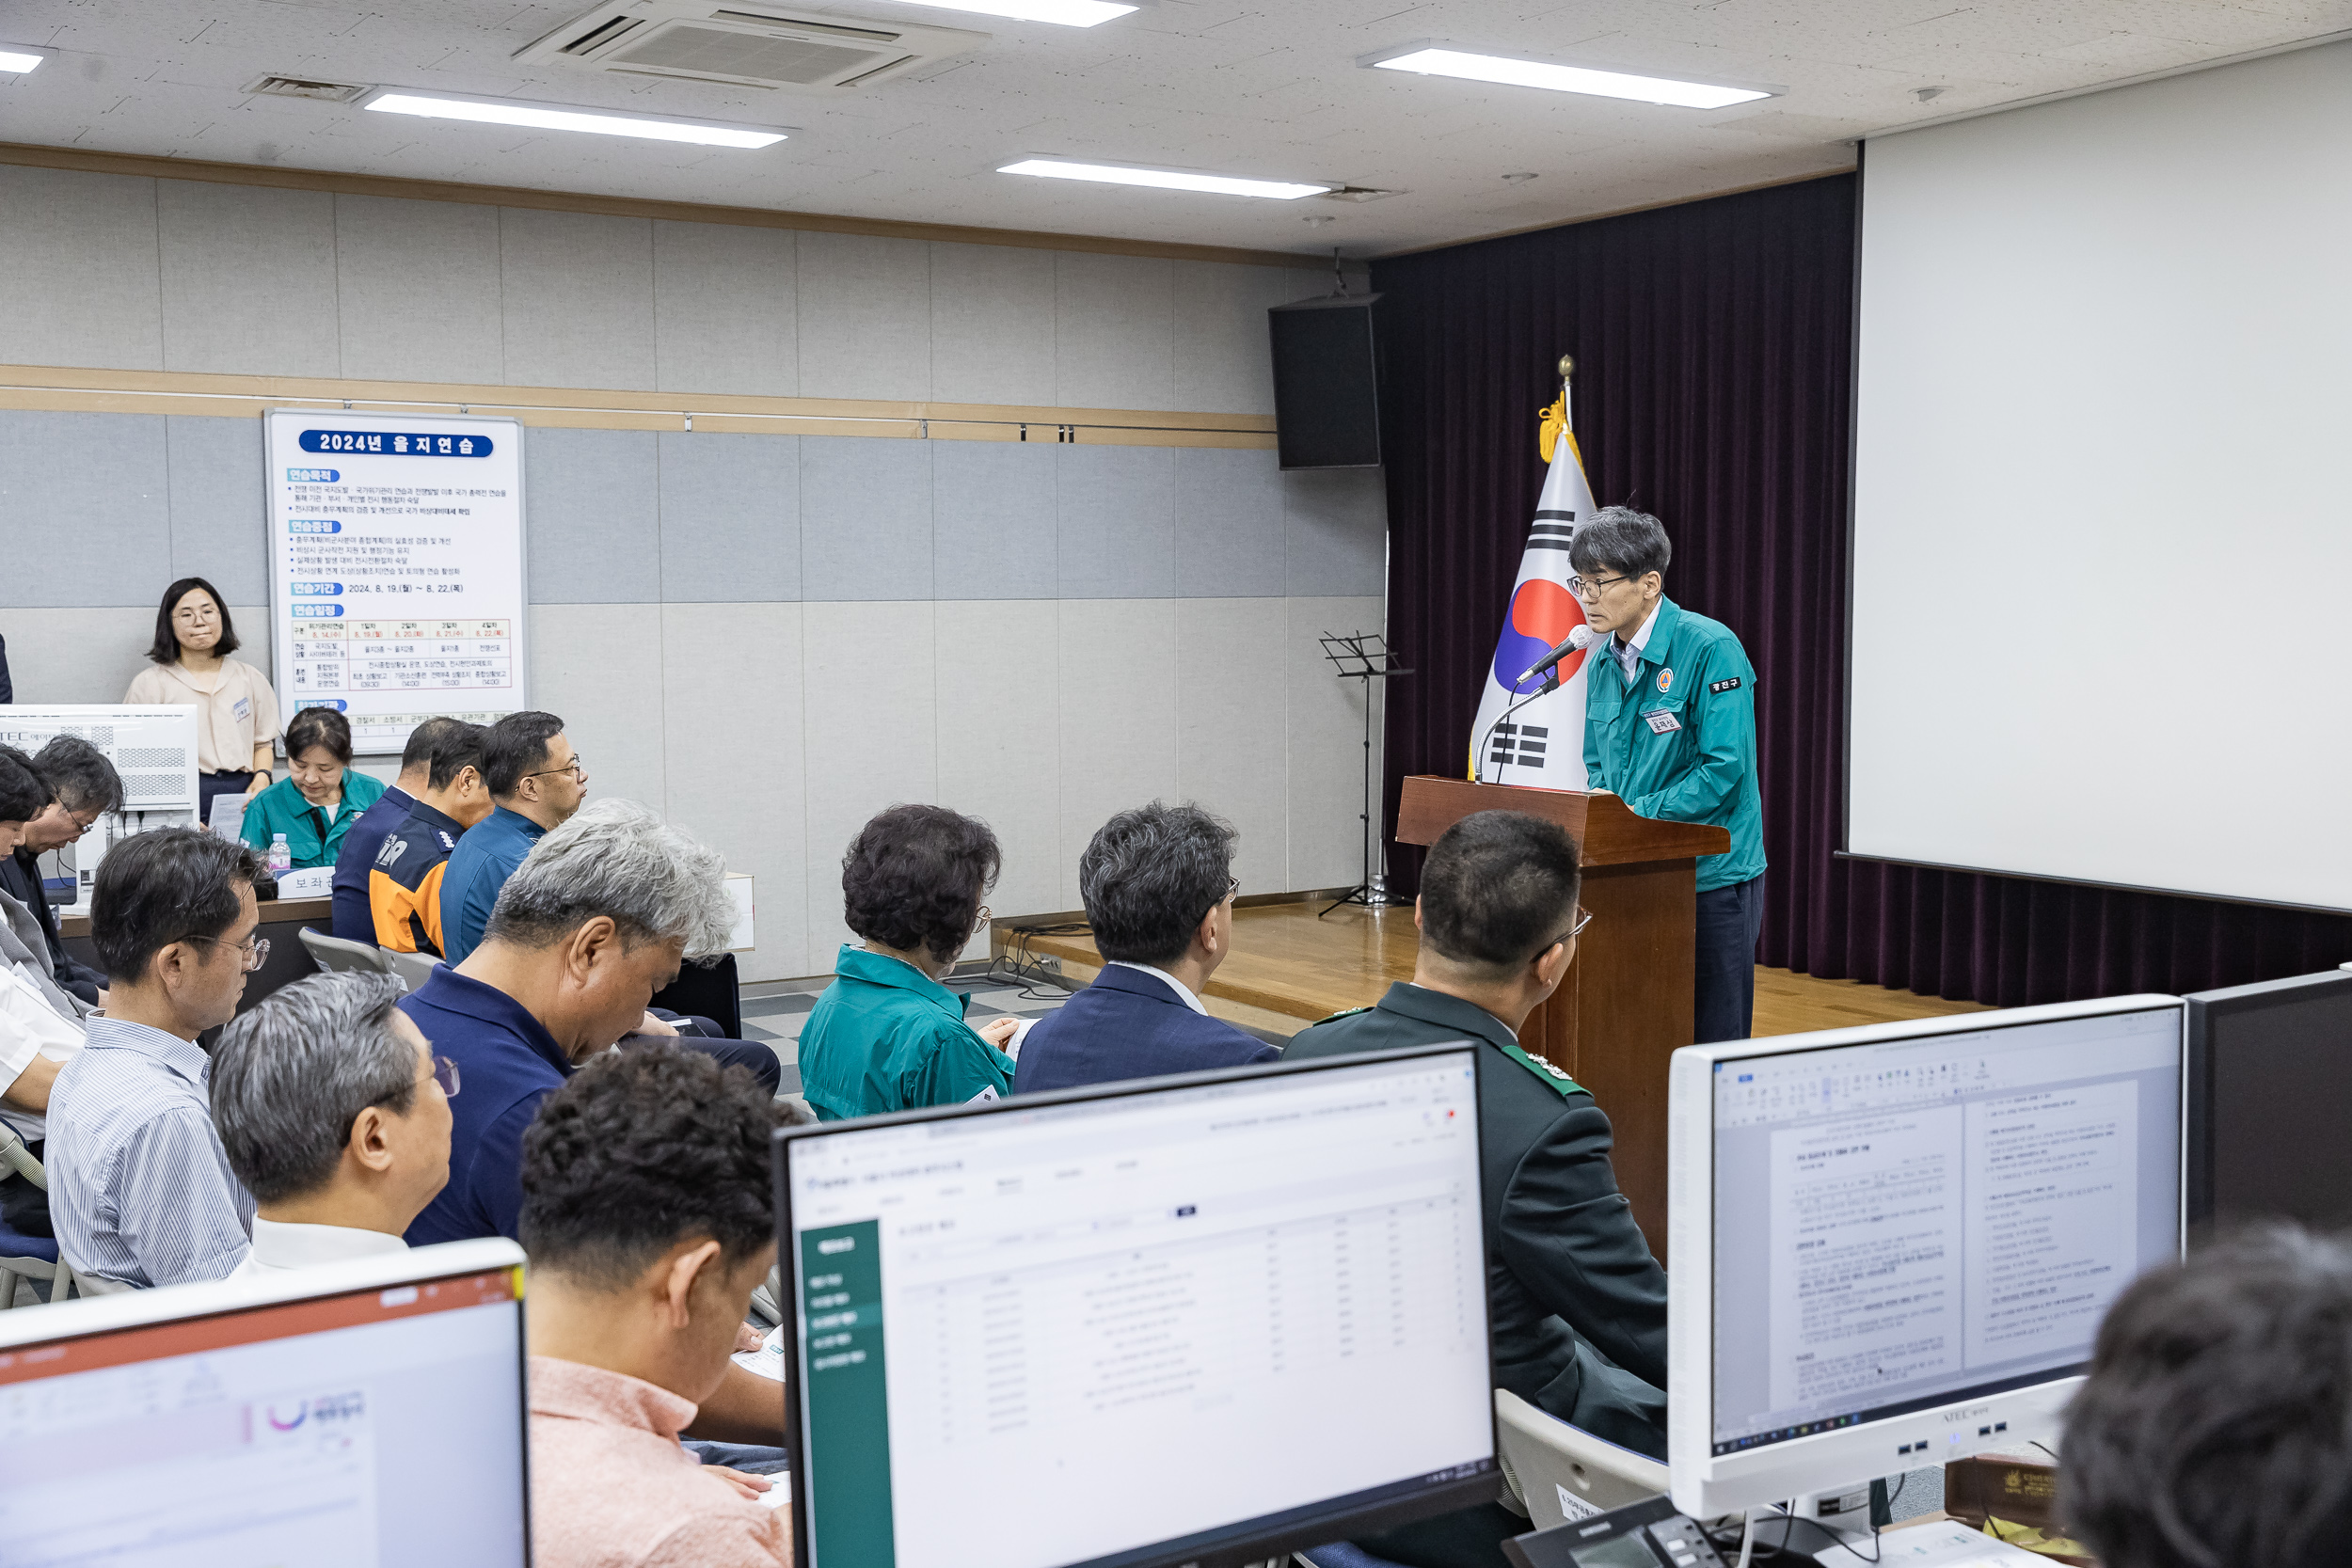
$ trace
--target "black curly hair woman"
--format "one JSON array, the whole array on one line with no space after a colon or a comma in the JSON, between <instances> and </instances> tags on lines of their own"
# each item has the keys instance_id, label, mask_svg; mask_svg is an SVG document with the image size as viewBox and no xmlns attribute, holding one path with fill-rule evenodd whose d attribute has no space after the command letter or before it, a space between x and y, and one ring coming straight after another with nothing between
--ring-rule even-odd
<instances>
[{"instance_id":1,"label":"black curly hair woman","mask_svg":"<svg viewBox=\"0 0 2352 1568\"><path fill-rule=\"evenodd\" d=\"M821 1120L995 1098L1009 1091L1014 1065L1001 1048L1014 1031L1009 1018L976 1031L962 1020L968 997L940 984L989 917L983 901L1001 866L1001 850L988 824L941 806L906 803L890 807L862 827L843 858L844 922L864 942L840 948L836 978L821 996L802 1033L798 1053L803 1094Z\"/></svg>"}]
</instances>

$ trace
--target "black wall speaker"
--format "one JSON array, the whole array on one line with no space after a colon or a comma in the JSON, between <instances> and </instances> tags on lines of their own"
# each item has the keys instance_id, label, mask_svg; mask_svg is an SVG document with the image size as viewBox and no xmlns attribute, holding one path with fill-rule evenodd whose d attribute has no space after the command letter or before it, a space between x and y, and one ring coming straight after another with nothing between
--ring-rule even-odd
<instances>
[{"instance_id":1,"label":"black wall speaker","mask_svg":"<svg viewBox=\"0 0 2352 1568\"><path fill-rule=\"evenodd\" d=\"M1376 467L1381 463L1374 316L1378 294L1318 297L1269 309L1279 466L1283 469Z\"/></svg>"}]
</instances>

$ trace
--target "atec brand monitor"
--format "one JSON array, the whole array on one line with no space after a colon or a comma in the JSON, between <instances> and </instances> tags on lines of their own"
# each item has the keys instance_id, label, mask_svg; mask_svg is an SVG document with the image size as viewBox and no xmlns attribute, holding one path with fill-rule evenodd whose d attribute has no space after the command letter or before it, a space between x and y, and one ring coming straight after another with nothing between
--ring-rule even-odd
<instances>
[{"instance_id":1,"label":"atec brand monitor","mask_svg":"<svg viewBox=\"0 0 2352 1568\"><path fill-rule=\"evenodd\" d=\"M2182 1232L2182 1004L2173 997L2140 996L1682 1049L1670 1069L1670 1460L1676 1506L1696 1517L1814 1494L2026 1441L2052 1439L2109 1302L2141 1271L2179 1255Z\"/></svg>"},{"instance_id":2,"label":"atec brand monitor","mask_svg":"<svg viewBox=\"0 0 2352 1568\"><path fill-rule=\"evenodd\" d=\"M2192 1243L2210 1230L2263 1220L2288 1220L2332 1231L2352 1221L2352 973L2331 972L2186 996L2187 1112L2186 1207Z\"/></svg>"},{"instance_id":3,"label":"atec brand monitor","mask_svg":"<svg viewBox=\"0 0 2352 1568\"><path fill-rule=\"evenodd\" d=\"M506 1241L477 1241L323 1266L262 1282L227 1281L117 1294L8 1312L0 1326L0 1560L27 1568L102 1563L110 1568L227 1568L233 1564L334 1564L338 1568L408 1568L416 1563L528 1568L520 1249Z\"/></svg>"},{"instance_id":4,"label":"atec brand monitor","mask_svg":"<svg viewBox=\"0 0 2352 1568\"><path fill-rule=\"evenodd\" d=\"M797 1543L802 1568L1047 1568L1239 1563L1493 1499L1497 1480L1486 1307L1474 1052L1468 1044L1104 1085L1068 1093L789 1130L778 1133L781 1249L798 1316L790 1375Z\"/></svg>"}]
</instances>

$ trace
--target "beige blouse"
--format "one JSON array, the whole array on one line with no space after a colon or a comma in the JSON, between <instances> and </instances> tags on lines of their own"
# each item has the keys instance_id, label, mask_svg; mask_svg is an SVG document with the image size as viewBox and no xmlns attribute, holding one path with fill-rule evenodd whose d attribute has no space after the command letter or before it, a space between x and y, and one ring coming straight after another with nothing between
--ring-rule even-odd
<instances>
[{"instance_id":1,"label":"beige blouse","mask_svg":"<svg viewBox=\"0 0 2352 1568\"><path fill-rule=\"evenodd\" d=\"M215 672L200 675L177 663L167 666L150 665L134 677L123 700L127 705L196 705L199 718L199 767L203 772L243 772L251 768L255 747L278 737L280 725L278 701L265 676L255 667L230 656Z\"/></svg>"}]
</instances>

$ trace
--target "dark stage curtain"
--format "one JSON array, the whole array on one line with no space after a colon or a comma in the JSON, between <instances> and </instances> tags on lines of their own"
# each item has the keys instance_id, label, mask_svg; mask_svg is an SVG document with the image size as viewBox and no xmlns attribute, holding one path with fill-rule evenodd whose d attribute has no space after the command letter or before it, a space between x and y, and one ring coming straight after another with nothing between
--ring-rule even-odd
<instances>
[{"instance_id":1,"label":"dark stage curtain","mask_svg":"<svg viewBox=\"0 0 2352 1568\"><path fill-rule=\"evenodd\" d=\"M1756 668L1768 874L1763 963L2007 1006L2149 990L2177 992L2317 971L2352 958L2352 918L1839 859L1851 331L1857 182L1848 174L1377 262L1391 541L1390 637L1417 675L1390 685L1386 729L1386 818L1393 823L1399 782L1407 773L1462 774L1475 709L1543 477L1535 441L1537 410L1555 395L1557 356L1577 356L1575 424L1596 498L1658 514L1676 543L1668 594L1737 631ZM2206 818L2184 812L2181 857L2228 852ZM1407 891L1417 884L1419 850L1391 845L1391 876Z\"/></svg>"}]
</instances>

